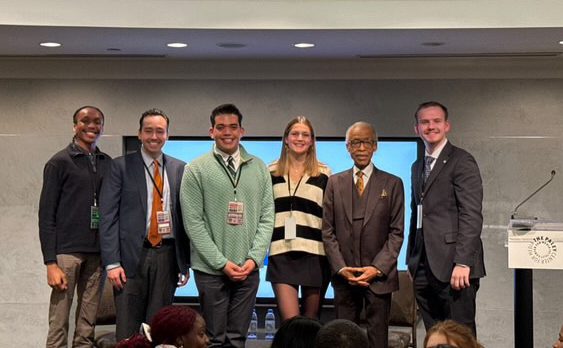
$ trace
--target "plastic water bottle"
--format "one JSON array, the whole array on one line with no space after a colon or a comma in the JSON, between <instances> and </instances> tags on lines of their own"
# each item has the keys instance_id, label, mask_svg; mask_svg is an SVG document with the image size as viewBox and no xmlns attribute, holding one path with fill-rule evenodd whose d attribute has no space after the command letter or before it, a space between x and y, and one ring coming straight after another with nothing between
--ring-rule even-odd
<instances>
[{"instance_id":1,"label":"plastic water bottle","mask_svg":"<svg viewBox=\"0 0 563 348\"><path fill-rule=\"evenodd\" d=\"M254 309L252 313L252 315L248 331L247 339L257 339L257 335L258 323L257 315L255 309Z\"/></svg>"},{"instance_id":2,"label":"plastic water bottle","mask_svg":"<svg viewBox=\"0 0 563 348\"><path fill-rule=\"evenodd\" d=\"M265 339L268 340L273 340L276 328L276 323L275 316L273 310L274 309L268 309L265 318Z\"/></svg>"}]
</instances>

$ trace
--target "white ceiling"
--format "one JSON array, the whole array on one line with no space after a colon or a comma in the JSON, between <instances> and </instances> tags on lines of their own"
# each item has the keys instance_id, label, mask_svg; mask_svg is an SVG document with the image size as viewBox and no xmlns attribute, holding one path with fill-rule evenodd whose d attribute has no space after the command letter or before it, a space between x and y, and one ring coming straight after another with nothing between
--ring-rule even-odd
<instances>
[{"instance_id":1,"label":"white ceiling","mask_svg":"<svg viewBox=\"0 0 563 348\"><path fill-rule=\"evenodd\" d=\"M319 0L289 1L256 1L124 0L117 2L102 0L92 2L20 0L19 2L5 1L0 14L0 57L36 56L105 57L157 57L175 59L305 59L309 58L344 59L379 57L554 56L563 53L563 46L557 43L563 39L563 1L543 0L528 1L522 0L473 0L402 0L326 1ZM55 41L64 44L58 48L45 48L38 45L42 41ZM317 45L310 49L296 49L292 45L299 42L311 42ZM186 42L188 48L176 49L166 47L167 42ZM222 48L219 44L242 44L240 48Z\"/></svg>"}]
</instances>

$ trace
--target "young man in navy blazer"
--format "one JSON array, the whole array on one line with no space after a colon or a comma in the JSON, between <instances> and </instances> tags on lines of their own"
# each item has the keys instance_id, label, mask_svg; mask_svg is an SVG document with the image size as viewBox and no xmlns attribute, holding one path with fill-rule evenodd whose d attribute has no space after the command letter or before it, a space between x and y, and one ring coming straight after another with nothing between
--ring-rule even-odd
<instances>
[{"instance_id":1,"label":"young man in navy blazer","mask_svg":"<svg viewBox=\"0 0 563 348\"><path fill-rule=\"evenodd\" d=\"M142 113L138 136L142 145L139 151L118 158L113 162L110 175L102 186L101 205L100 243L103 264L106 269L108 281L113 285L116 307L116 339L121 340L138 332L141 322L149 322L154 314L163 307L172 304L176 287L185 285L188 279L189 243L183 226L179 200L179 189L185 163L163 153L162 149L168 137L169 120L165 113L157 109L152 109Z\"/></svg>"},{"instance_id":2,"label":"young man in navy blazer","mask_svg":"<svg viewBox=\"0 0 563 348\"><path fill-rule=\"evenodd\" d=\"M479 169L473 156L466 151L451 144L446 136L450 129L447 107L437 102L427 102L420 105L415 113L415 133L421 137L425 145L425 157L416 161L412 167L412 197L411 208L412 212L407 257L409 271L413 278L418 304L427 330L437 322L447 319L452 319L468 326L476 333L475 317L476 309L475 301L480 278L485 276L482 242L480 238L483 224L482 211L483 190Z\"/></svg>"}]
</instances>

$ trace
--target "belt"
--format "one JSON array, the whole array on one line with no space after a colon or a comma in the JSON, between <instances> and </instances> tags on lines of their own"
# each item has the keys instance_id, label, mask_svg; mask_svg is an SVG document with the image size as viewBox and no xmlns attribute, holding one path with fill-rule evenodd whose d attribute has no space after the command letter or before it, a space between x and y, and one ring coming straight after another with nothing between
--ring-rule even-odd
<instances>
[{"instance_id":1,"label":"belt","mask_svg":"<svg viewBox=\"0 0 563 348\"><path fill-rule=\"evenodd\" d=\"M149 240L145 238L143 242L143 247L148 248L157 249L162 247L163 246L170 246L174 245L174 239L172 238L162 238L158 245L153 246Z\"/></svg>"}]
</instances>

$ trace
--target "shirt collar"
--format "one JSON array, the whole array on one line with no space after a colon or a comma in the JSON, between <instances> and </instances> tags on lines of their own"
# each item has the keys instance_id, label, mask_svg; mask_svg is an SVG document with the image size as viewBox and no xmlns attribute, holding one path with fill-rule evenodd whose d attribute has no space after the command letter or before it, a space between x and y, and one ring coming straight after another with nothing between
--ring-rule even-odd
<instances>
[{"instance_id":1,"label":"shirt collar","mask_svg":"<svg viewBox=\"0 0 563 348\"><path fill-rule=\"evenodd\" d=\"M73 141L68 145L68 150L71 156L75 157L76 156L83 155L87 156L91 154L102 155L98 147L96 147L95 151L91 153L88 153Z\"/></svg>"},{"instance_id":2,"label":"shirt collar","mask_svg":"<svg viewBox=\"0 0 563 348\"><path fill-rule=\"evenodd\" d=\"M374 165L373 167L373 163L370 162L365 168L361 170L366 177L367 178L369 178L371 175L373 171ZM360 170L357 166L354 165L353 169L354 175Z\"/></svg>"},{"instance_id":3,"label":"shirt collar","mask_svg":"<svg viewBox=\"0 0 563 348\"><path fill-rule=\"evenodd\" d=\"M141 147L141 154L144 162L146 166L150 168L153 163L155 159L152 158L149 154L148 155L142 146ZM163 165L163 155L161 152L160 154L156 159L159 163L159 167Z\"/></svg>"},{"instance_id":4,"label":"shirt collar","mask_svg":"<svg viewBox=\"0 0 563 348\"><path fill-rule=\"evenodd\" d=\"M432 154L429 154L425 148L425 156L429 156L435 158L435 159L439 158L440 155L442 151L448 142L447 138L446 137L444 142L443 140L443 143L437 146Z\"/></svg>"},{"instance_id":5,"label":"shirt collar","mask_svg":"<svg viewBox=\"0 0 563 348\"><path fill-rule=\"evenodd\" d=\"M226 164L229 157L232 156L235 163L240 163L240 156L241 158L240 149L240 145L237 149L232 155L226 153L222 151L214 144L213 150L215 154L218 154L224 161Z\"/></svg>"}]
</instances>

